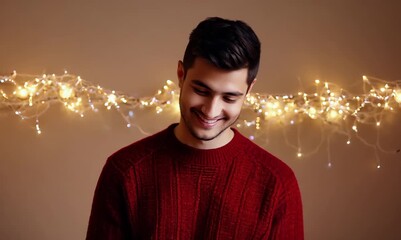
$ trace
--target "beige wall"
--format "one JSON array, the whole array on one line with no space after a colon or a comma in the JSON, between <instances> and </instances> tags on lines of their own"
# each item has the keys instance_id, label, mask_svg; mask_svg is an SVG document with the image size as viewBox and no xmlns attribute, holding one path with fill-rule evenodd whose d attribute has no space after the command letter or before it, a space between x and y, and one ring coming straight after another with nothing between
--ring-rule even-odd
<instances>
[{"instance_id":1,"label":"beige wall","mask_svg":"<svg viewBox=\"0 0 401 240\"><path fill-rule=\"evenodd\" d=\"M261 69L255 91L273 93L296 93L300 87L300 80L305 87L317 78L334 82L346 88L360 92L361 75L365 74L389 80L401 79L401 56L400 5L396 0L374 1L341 0L277 1L256 0L242 1L196 1L192 0L156 1L22 1L0 0L0 75L14 71L33 74L52 73L61 74L66 70L105 87L123 91L134 96L152 95L167 79L175 80L175 65L182 56L189 32L201 20L208 16L219 16L244 20L254 27L263 43ZM33 121L23 121L3 109L0 113L0 239L67 240L84 238L94 189L98 176L107 156L119 148L143 137L142 133L136 129L127 129L118 114L113 112L90 113L83 119L55 104L41 119L42 135L36 136ZM325 145L314 155L301 159L296 158L293 150L284 143L280 128L272 126L267 137L258 138L257 142L292 166L299 180L304 203L306 239L401 239L401 163L400 155L380 154L382 168L377 171L373 151L358 141L347 147L342 136L334 135L331 142L333 168L327 169L327 154ZM384 146L390 149L401 148L400 113L389 116L382 128L381 137ZM154 132L176 120L177 116L163 115L155 120L154 115L137 114L136 118L145 131ZM319 135L312 126L303 126L302 143L306 146L314 142ZM376 132L373 128L366 128L363 134L373 142Z\"/></svg>"}]
</instances>

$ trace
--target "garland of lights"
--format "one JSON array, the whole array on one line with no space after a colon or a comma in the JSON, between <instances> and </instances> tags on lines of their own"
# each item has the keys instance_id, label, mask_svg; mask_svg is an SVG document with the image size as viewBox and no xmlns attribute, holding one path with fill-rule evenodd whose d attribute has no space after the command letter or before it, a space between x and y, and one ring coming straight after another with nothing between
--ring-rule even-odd
<instances>
[{"instance_id":1,"label":"garland of lights","mask_svg":"<svg viewBox=\"0 0 401 240\"><path fill-rule=\"evenodd\" d=\"M394 112L401 107L401 81L392 82L370 77L363 76L363 95L354 95L332 83L315 80L315 89L314 93L299 92L293 95L274 95L258 93L252 93L248 94L243 106L244 110L241 119L236 126L240 128L253 128L255 133L262 132L264 128L273 123L283 126L301 124L305 118L319 121L336 132L347 136L347 144L351 144L351 137L355 136L365 144L374 149L378 168L380 168L378 152L393 153L401 151L385 151L378 142L374 144L369 143L358 135L358 124L373 124L379 127L383 116L388 112ZM87 111L98 112L100 108L115 109L122 117L126 121L127 127L133 126L132 119L136 110L145 108L154 109L157 115L170 107L178 109L178 101L179 93L178 88L172 81L167 80L165 85L154 96L137 98L112 90L105 89L98 85L94 85L78 76L66 73L62 75L39 75L18 74L14 71L11 76L0 76L0 109L11 109L17 115L23 119L36 119L36 134L42 133L39 123L39 117L45 113L52 103L61 103L69 110L83 117ZM297 150L297 157L306 156L301 150L299 140L297 145L292 144L286 138L286 143ZM330 153L328 166L331 166ZM256 136L252 135L249 137L253 140Z\"/></svg>"}]
</instances>

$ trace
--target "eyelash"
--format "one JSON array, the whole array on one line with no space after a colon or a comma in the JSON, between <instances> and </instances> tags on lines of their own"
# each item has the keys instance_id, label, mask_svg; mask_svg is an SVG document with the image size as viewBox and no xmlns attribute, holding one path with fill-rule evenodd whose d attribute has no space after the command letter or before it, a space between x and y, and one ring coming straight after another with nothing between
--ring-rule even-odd
<instances>
[{"instance_id":1,"label":"eyelash","mask_svg":"<svg viewBox=\"0 0 401 240\"><path fill-rule=\"evenodd\" d=\"M208 95L208 92L207 91L203 91L196 88L194 88L195 93L200 94L198 95L204 96Z\"/></svg>"},{"instance_id":2,"label":"eyelash","mask_svg":"<svg viewBox=\"0 0 401 240\"><path fill-rule=\"evenodd\" d=\"M225 97L224 96L224 100L228 103L234 103L236 100Z\"/></svg>"},{"instance_id":3,"label":"eyelash","mask_svg":"<svg viewBox=\"0 0 401 240\"><path fill-rule=\"evenodd\" d=\"M194 87L194 92L198 94L199 95L203 96L207 96L209 93L207 91L203 91L199 89L195 88ZM226 101L228 103L233 103L237 100L234 99L231 99L228 97L224 97L224 101Z\"/></svg>"}]
</instances>

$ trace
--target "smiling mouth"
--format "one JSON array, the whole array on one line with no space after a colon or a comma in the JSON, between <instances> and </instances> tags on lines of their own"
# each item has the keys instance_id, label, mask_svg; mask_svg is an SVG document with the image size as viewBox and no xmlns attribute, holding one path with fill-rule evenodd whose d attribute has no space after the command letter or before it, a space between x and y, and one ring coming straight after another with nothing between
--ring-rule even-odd
<instances>
[{"instance_id":1,"label":"smiling mouth","mask_svg":"<svg viewBox=\"0 0 401 240\"><path fill-rule=\"evenodd\" d=\"M202 114L196 111L194 111L195 114L204 127L210 128L217 124L217 122L222 118L214 119L207 119L202 116Z\"/></svg>"}]
</instances>

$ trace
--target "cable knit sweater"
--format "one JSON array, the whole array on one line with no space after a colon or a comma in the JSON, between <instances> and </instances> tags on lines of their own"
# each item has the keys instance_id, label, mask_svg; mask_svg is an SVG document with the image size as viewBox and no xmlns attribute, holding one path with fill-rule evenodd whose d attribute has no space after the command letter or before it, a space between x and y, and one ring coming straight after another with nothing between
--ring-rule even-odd
<instances>
[{"instance_id":1,"label":"cable knit sweater","mask_svg":"<svg viewBox=\"0 0 401 240\"><path fill-rule=\"evenodd\" d=\"M179 142L174 134L174 124L166 129L154 135L141 140L114 153L107 161L100 176L95 192L87 235L87 240L114 239L223 239L298 239L304 239L301 197L296 179L291 169L281 161L253 143L234 129L234 138L226 145L217 149L205 150L196 149Z\"/></svg>"}]
</instances>

